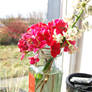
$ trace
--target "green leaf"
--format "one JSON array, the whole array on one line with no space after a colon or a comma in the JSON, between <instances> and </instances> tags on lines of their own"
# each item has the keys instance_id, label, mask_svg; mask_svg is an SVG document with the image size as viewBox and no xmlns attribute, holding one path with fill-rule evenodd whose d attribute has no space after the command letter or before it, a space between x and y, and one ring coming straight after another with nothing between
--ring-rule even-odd
<instances>
[{"instance_id":1,"label":"green leaf","mask_svg":"<svg viewBox=\"0 0 92 92\"><path fill-rule=\"evenodd\" d=\"M37 84L43 77L43 75L41 74L37 74L35 73L34 75L36 83Z\"/></svg>"}]
</instances>

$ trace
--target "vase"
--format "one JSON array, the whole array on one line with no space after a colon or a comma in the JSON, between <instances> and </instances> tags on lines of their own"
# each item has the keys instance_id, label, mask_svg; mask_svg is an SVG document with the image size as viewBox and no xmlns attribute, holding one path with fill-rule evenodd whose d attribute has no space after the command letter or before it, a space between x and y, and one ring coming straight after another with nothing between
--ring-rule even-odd
<instances>
[{"instance_id":1,"label":"vase","mask_svg":"<svg viewBox=\"0 0 92 92\"><path fill-rule=\"evenodd\" d=\"M29 69L30 70L29 75L29 92L61 92L61 86L62 78L62 74L63 74L61 69L60 68L62 67L58 67L57 63L56 62L55 64L56 60L59 62L57 59L54 59L52 63L52 64L51 68L49 72L45 71L47 72L43 72L44 68L44 63L40 65L31 65Z\"/></svg>"}]
</instances>

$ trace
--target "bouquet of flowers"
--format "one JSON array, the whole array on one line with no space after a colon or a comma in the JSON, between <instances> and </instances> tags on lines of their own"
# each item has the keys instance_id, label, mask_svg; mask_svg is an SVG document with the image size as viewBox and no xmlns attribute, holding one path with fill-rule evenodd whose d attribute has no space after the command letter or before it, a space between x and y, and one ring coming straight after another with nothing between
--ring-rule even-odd
<instances>
[{"instance_id":1,"label":"bouquet of flowers","mask_svg":"<svg viewBox=\"0 0 92 92\"><path fill-rule=\"evenodd\" d=\"M89 1L86 1L81 3L81 9L78 11L78 15L73 16L73 23L70 24L70 25L62 19L56 19L50 22L47 23L49 24L41 23L35 24L28 28L26 33L24 33L19 41L18 46L20 49L21 54L22 52L21 61L24 57L24 56L30 52L34 52L35 53L34 56L30 57L29 56L30 64L34 64L38 62L39 62L40 58L39 57L40 53L43 53L44 55L43 49L50 49L52 58L54 58L58 55L60 54L62 48L62 51L71 53L75 51L77 50L75 49L77 49L75 45L76 45L76 41L78 37L79 39L83 31L79 30L76 26L76 24L80 18L84 11L87 3Z\"/></svg>"},{"instance_id":2,"label":"bouquet of flowers","mask_svg":"<svg viewBox=\"0 0 92 92\"><path fill-rule=\"evenodd\" d=\"M28 28L26 33L24 33L19 41L18 46L20 49L21 54L22 52L21 60L23 59L25 55L31 52L35 53L34 54L34 56L31 56L27 59L29 59L30 64L37 64L40 60L40 54L41 54L45 55L45 51L48 50L50 51L50 57L48 60L46 56L45 58L46 62L43 69L43 73L49 72L51 68L54 57L55 58L61 53L63 52L61 51L72 53L77 50L76 44L76 40L80 37L83 31L79 30L77 26L76 28L76 24L82 15L85 10L86 6L86 5L88 2L89 1L84 1L80 3L80 7L81 8L77 9L77 16L75 12L73 16L72 15L72 19L73 21L69 24L68 22L64 22L66 21L62 19L56 19L51 21L46 24L41 22L42 23L35 24Z\"/></svg>"}]
</instances>

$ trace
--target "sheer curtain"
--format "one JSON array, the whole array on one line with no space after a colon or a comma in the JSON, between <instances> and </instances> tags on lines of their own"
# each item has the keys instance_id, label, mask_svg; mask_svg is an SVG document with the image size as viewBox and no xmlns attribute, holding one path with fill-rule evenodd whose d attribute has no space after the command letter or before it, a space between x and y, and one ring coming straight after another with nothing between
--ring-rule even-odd
<instances>
[{"instance_id":1,"label":"sheer curtain","mask_svg":"<svg viewBox=\"0 0 92 92\"><path fill-rule=\"evenodd\" d=\"M92 74L92 30L89 31L91 32L86 32L84 33L83 46L82 59L80 72Z\"/></svg>"}]
</instances>

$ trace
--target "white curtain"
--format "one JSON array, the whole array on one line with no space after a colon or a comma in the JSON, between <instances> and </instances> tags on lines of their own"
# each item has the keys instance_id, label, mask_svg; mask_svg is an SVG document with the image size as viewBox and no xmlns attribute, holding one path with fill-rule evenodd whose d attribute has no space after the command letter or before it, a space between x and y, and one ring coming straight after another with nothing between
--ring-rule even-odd
<instances>
[{"instance_id":1,"label":"white curtain","mask_svg":"<svg viewBox=\"0 0 92 92\"><path fill-rule=\"evenodd\" d=\"M82 60L81 64L81 67L80 72L87 73L92 75L92 30L88 31L90 32L86 32L84 33L83 46L82 57L81 62Z\"/></svg>"},{"instance_id":2,"label":"white curtain","mask_svg":"<svg viewBox=\"0 0 92 92\"><path fill-rule=\"evenodd\" d=\"M92 75L92 39L91 41L92 37L92 30L91 28L89 31L84 33L83 46L83 48L81 60L81 67L80 72L87 73ZM90 12L91 16L90 14L87 19L92 29L92 27L92 0L90 0L89 4L91 7L91 12L90 10L91 14Z\"/></svg>"}]
</instances>

